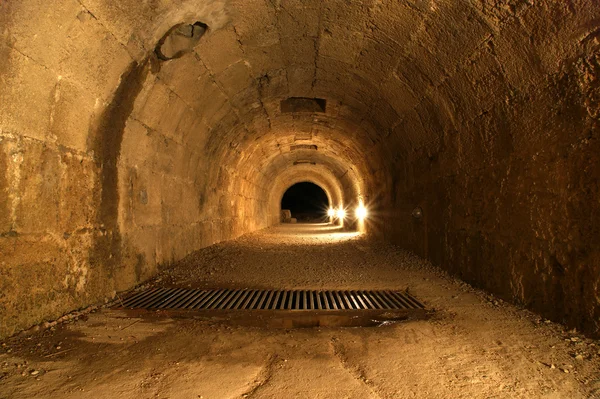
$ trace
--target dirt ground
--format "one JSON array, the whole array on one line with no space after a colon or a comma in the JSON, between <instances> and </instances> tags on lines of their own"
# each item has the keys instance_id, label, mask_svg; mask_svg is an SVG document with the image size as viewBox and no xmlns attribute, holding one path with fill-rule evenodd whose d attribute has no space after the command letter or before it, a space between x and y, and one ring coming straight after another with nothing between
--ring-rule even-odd
<instances>
[{"instance_id":1,"label":"dirt ground","mask_svg":"<svg viewBox=\"0 0 600 399\"><path fill-rule=\"evenodd\" d=\"M0 347L0 398L410 398L600 398L600 343L490 296L448 276L418 258L399 249L371 241L355 234L339 232L327 225L289 225L272 228L196 252L147 285L190 287L232 287L330 289L406 289L434 311L429 320L401 322L379 327L347 328L321 328L286 330L226 325L218 320L173 319L155 316L133 316L106 307L65 317L66 321L34 334L7 339Z\"/></svg>"}]
</instances>

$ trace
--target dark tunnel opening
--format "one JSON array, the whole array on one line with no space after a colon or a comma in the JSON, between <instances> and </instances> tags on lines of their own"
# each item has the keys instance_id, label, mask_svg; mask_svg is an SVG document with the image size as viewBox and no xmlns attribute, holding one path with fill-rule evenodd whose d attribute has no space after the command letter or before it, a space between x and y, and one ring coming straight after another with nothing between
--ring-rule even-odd
<instances>
[{"instance_id":1,"label":"dark tunnel opening","mask_svg":"<svg viewBox=\"0 0 600 399\"><path fill-rule=\"evenodd\" d=\"M281 210L286 209L291 211L292 218L296 218L298 222L324 222L327 218L327 210L329 207L329 201L327 195L323 189L314 183L306 182L301 182L294 185L287 189L282 198L281 203Z\"/></svg>"}]
</instances>

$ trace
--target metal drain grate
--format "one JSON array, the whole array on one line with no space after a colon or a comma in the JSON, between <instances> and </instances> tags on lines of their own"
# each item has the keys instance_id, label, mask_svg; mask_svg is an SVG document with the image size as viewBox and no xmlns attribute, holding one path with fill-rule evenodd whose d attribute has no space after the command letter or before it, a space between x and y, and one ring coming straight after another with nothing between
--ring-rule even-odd
<instances>
[{"instance_id":1,"label":"metal drain grate","mask_svg":"<svg viewBox=\"0 0 600 399\"><path fill-rule=\"evenodd\" d=\"M121 307L131 309L200 310L210 309L229 310L374 310L414 310L425 309L423 305L408 293L393 291L322 291L300 290L259 290L245 289L237 290L227 289L209 290L166 288L155 288L135 294L122 302Z\"/></svg>"}]
</instances>

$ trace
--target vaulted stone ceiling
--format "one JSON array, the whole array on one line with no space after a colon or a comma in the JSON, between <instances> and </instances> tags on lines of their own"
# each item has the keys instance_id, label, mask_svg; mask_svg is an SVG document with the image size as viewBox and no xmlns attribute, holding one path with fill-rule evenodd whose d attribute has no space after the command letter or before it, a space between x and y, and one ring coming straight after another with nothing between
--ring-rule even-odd
<instances>
[{"instance_id":1,"label":"vaulted stone ceiling","mask_svg":"<svg viewBox=\"0 0 600 399\"><path fill-rule=\"evenodd\" d=\"M24 0L0 3L0 57L0 164L7 173L0 176L0 241L8 262L3 303L9 315L2 330L7 332L131 286L193 250L272 224L272 200L286 184L282 176L327 182L341 204L350 205L363 198L381 215L371 231L417 252L471 282L552 316L592 330L598 328L600 257L594 243L599 242L598 157L600 10L595 1L458 0L220 0ZM201 39L178 59L160 60L155 51L162 38L176 26L199 23L208 27ZM281 102L294 97L326 100L324 112L282 112ZM415 221L410 215L415 206L423 208L424 220ZM35 270L52 271L59 279L38 278ZM17 312L16 297L24 298L25 310Z\"/></svg>"}]
</instances>

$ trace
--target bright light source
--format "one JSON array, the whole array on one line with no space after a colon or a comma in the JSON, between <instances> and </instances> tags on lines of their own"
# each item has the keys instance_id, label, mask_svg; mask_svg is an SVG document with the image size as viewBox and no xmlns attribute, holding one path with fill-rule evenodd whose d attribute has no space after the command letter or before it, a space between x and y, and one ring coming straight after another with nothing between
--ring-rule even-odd
<instances>
[{"instance_id":1,"label":"bright light source","mask_svg":"<svg viewBox=\"0 0 600 399\"><path fill-rule=\"evenodd\" d=\"M337 217L340 219L344 219L346 215L346 211L344 209L341 209L337 210Z\"/></svg>"},{"instance_id":2,"label":"bright light source","mask_svg":"<svg viewBox=\"0 0 600 399\"><path fill-rule=\"evenodd\" d=\"M363 204L361 204L357 207L356 212L356 217L361 220L364 220L367 216L367 210Z\"/></svg>"},{"instance_id":3,"label":"bright light source","mask_svg":"<svg viewBox=\"0 0 600 399\"><path fill-rule=\"evenodd\" d=\"M332 208L330 208L327 213L328 216L330 217L334 217L336 213L336 211Z\"/></svg>"}]
</instances>

